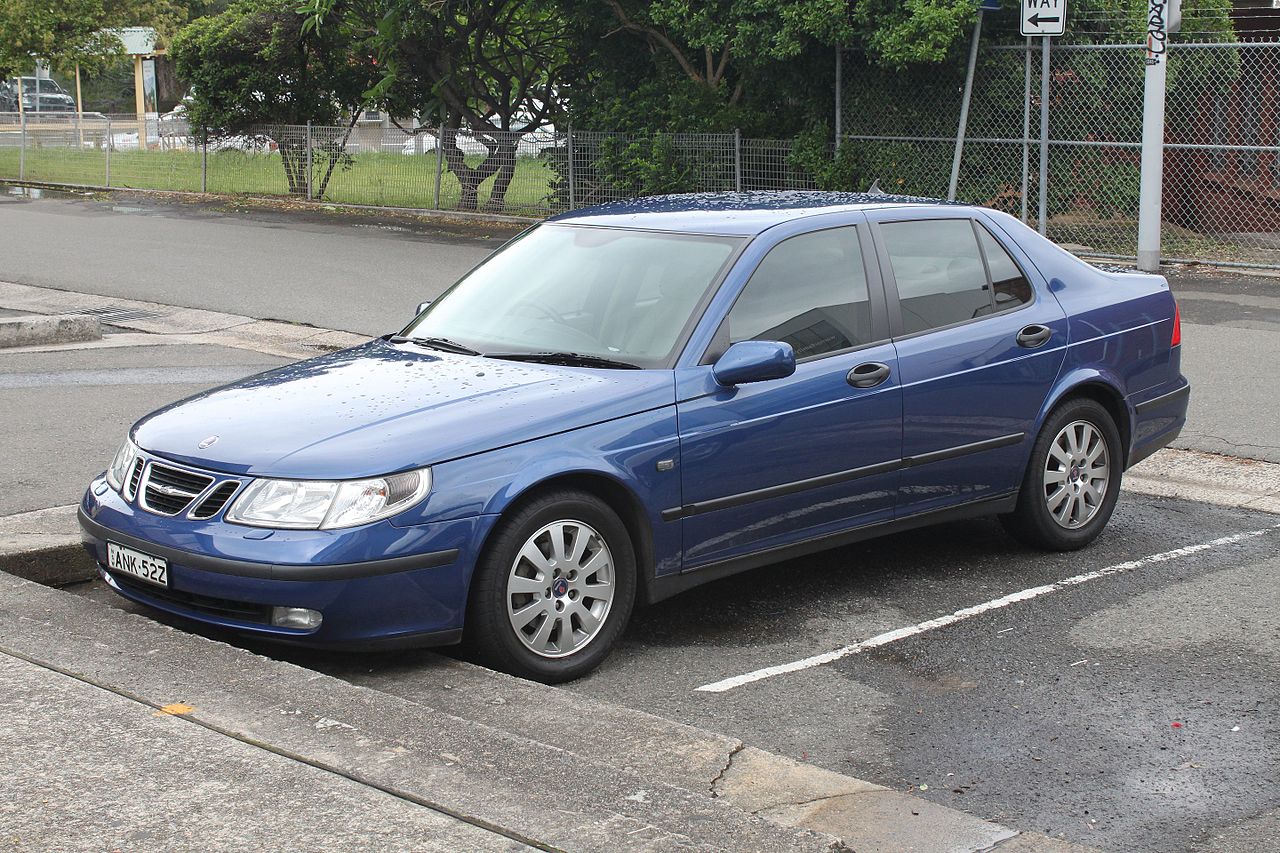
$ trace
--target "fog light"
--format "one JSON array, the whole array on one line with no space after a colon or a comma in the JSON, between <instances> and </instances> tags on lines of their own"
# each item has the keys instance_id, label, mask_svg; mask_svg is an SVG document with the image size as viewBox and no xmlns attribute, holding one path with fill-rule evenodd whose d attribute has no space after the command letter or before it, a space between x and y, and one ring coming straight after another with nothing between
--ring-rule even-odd
<instances>
[{"instance_id":1,"label":"fog light","mask_svg":"<svg viewBox=\"0 0 1280 853\"><path fill-rule=\"evenodd\" d=\"M297 607L274 607L272 613L272 626L309 630L317 628L322 624L322 614L318 611Z\"/></svg>"}]
</instances>

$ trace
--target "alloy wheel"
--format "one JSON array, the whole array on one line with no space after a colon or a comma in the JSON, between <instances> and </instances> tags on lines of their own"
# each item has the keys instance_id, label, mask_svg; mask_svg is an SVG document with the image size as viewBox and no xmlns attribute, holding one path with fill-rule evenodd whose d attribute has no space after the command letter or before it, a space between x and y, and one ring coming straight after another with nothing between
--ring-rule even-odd
<instances>
[{"instance_id":1,"label":"alloy wheel","mask_svg":"<svg viewBox=\"0 0 1280 853\"><path fill-rule=\"evenodd\" d=\"M608 544L594 528L579 520L558 520L543 526L525 541L508 572L505 597L510 624L522 644L537 655L547 658L561 658L580 651L598 635L606 622L615 594L614 562Z\"/></svg>"},{"instance_id":2,"label":"alloy wheel","mask_svg":"<svg viewBox=\"0 0 1280 853\"><path fill-rule=\"evenodd\" d=\"M1043 478L1045 500L1048 511L1058 525L1067 529L1076 529L1085 525L1095 517L1105 500L1110 479L1109 457L1106 440L1102 432L1089 421L1077 420L1062 428L1049 446Z\"/></svg>"}]
</instances>

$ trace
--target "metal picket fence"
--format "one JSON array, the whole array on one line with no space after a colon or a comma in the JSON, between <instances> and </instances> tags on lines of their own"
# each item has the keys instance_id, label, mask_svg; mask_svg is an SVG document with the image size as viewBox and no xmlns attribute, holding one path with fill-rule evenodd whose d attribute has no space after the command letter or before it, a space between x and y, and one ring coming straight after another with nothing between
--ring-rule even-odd
<instances>
[{"instance_id":1,"label":"metal picket fence","mask_svg":"<svg viewBox=\"0 0 1280 853\"><path fill-rule=\"evenodd\" d=\"M381 118L344 127L274 125L235 135L210 135L178 118L58 114L0 114L0 178L85 186L284 196L343 204L538 216L621 198L671 192L823 188L864 190L875 180L884 191L935 197L947 195L964 71L950 66L885 73L868 63L848 62L844 88L860 94L844 113L840 152L844 168L820 181L800 166L793 140L745 138L738 134L631 134L551 129L526 134L396 125ZM1048 181L1039 187L1040 52L1018 45L985 49L980 53L956 197L1004 210L1034 225L1043 191L1048 236L1083 254L1132 258L1136 252L1143 67L1140 44L1056 45L1051 54ZM1171 45L1166 127L1163 256L1280 267L1280 43L1215 43Z\"/></svg>"}]
</instances>

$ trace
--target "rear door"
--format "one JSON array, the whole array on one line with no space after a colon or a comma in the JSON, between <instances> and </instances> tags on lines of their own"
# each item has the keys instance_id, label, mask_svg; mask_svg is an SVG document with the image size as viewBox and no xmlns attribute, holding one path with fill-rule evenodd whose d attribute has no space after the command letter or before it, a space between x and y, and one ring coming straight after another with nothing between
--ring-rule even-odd
<instances>
[{"instance_id":1,"label":"rear door","mask_svg":"<svg viewBox=\"0 0 1280 853\"><path fill-rule=\"evenodd\" d=\"M899 517L1010 493L1019 485L1039 413L1064 360L1067 331L1066 315L1044 282L1012 243L1005 244L972 210L931 208L908 211L883 210L871 214L888 300L890 321L903 391L903 464L897 513Z\"/></svg>"},{"instance_id":2,"label":"rear door","mask_svg":"<svg viewBox=\"0 0 1280 853\"><path fill-rule=\"evenodd\" d=\"M861 214L859 224L802 232L776 242L751 270L752 257L743 255L751 275L724 317L707 317L721 330L698 366L677 370L683 506L666 516L683 518L686 570L893 517L901 439L901 405L896 366L871 241ZM792 377L725 388L714 383L710 363L732 343L752 339L786 341L794 347L799 365Z\"/></svg>"}]
</instances>

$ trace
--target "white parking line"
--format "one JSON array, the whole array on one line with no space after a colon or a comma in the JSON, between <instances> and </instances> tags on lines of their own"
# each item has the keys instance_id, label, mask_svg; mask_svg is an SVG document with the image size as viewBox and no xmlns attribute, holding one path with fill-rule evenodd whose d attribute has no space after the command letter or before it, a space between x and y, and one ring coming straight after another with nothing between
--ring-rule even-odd
<instances>
[{"instance_id":1,"label":"white parking line","mask_svg":"<svg viewBox=\"0 0 1280 853\"><path fill-rule=\"evenodd\" d=\"M1025 601L1098 579L1236 543L1280 529L1280 524L1272 527L1234 534L1203 543L1179 548L1067 578L1057 582L1027 589L960 610L950 614L884 633L863 641L796 661L767 667L697 687L697 691L719 693L776 676L812 668L932 630L948 626L1015 603Z\"/></svg>"}]
</instances>

